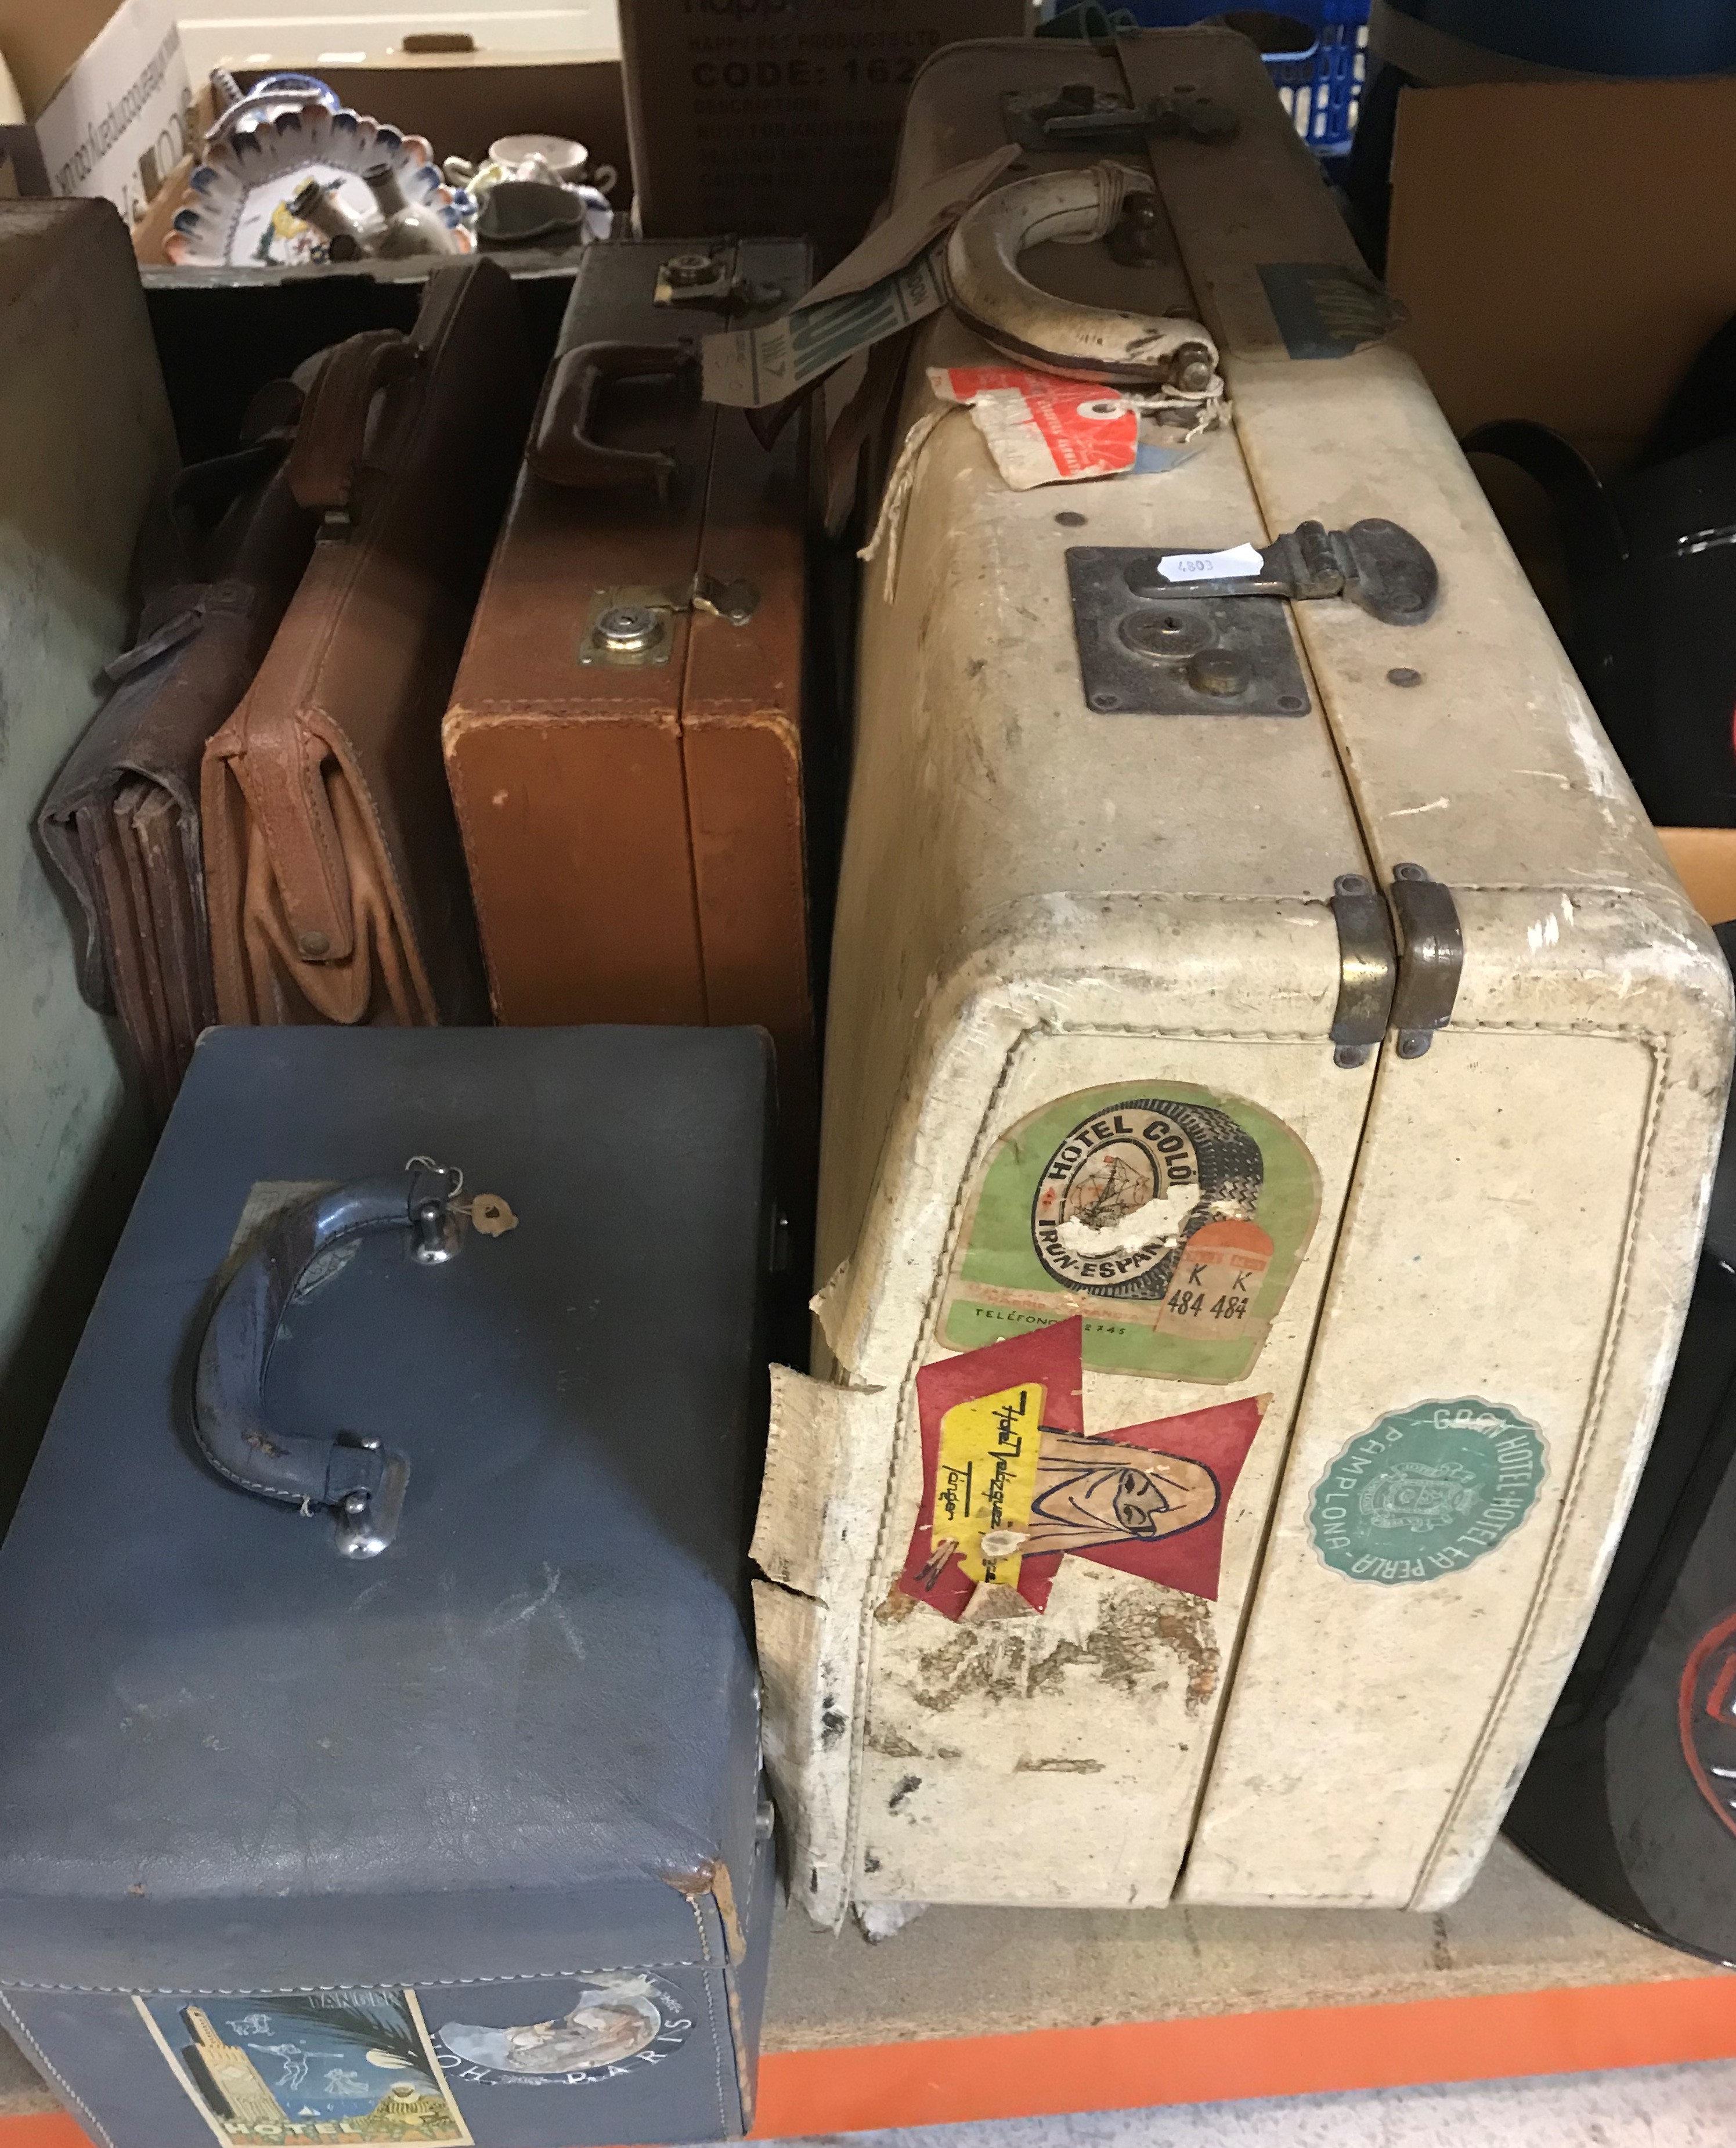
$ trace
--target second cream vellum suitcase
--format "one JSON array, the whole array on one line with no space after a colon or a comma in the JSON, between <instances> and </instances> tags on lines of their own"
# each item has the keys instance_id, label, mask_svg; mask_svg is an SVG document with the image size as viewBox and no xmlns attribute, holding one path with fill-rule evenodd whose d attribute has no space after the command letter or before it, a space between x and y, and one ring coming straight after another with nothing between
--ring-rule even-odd
<instances>
[{"instance_id":1,"label":"second cream vellum suitcase","mask_svg":"<svg viewBox=\"0 0 1736 2148\"><path fill-rule=\"evenodd\" d=\"M703 332L798 297L810 280L805 242L761 239L625 243L585 250L444 724L444 745L497 1019L512 1025L599 1021L759 1024L777 1045L782 1142L803 1183L811 1185L815 1078L804 800L805 428L793 424L768 454L735 410L718 411L700 400L696 344Z\"/></svg>"},{"instance_id":2,"label":"second cream vellum suitcase","mask_svg":"<svg viewBox=\"0 0 1736 2148\"><path fill-rule=\"evenodd\" d=\"M1114 51L986 43L938 54L914 84L893 203L951 164L1020 142L1009 189L1114 163L1138 213L1017 257L1021 196L996 197L950 256L955 300L1001 339L996 349L945 310L917 331L896 431L909 495L864 590L857 749L831 966L819 1224L818 1376L780 1373L755 1553L770 1754L794 1839L793 1892L819 1921L926 1901L1130 1907L1168 1901L1441 1906L1473 1876L1578 1644L1646 1451L1689 1287L1730 1055L1730 986L1423 381L1380 332L1391 319L1250 45L1202 30L1121 38ZM1022 272L1029 316L1094 365L1101 401L1141 336L1224 378L1235 415L1168 467L1021 491L1002 482L972 416L936 400L929 371L1020 363L994 295ZM1247 545L1297 595L1183 597L1157 560ZM1439 573L1433 612L1381 580L1422 546Z\"/></svg>"}]
</instances>

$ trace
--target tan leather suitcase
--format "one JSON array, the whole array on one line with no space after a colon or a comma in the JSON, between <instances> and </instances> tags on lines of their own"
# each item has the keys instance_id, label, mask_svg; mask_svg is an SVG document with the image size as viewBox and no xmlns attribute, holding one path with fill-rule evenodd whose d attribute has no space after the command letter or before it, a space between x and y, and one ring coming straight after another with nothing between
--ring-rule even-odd
<instances>
[{"instance_id":1,"label":"tan leather suitcase","mask_svg":"<svg viewBox=\"0 0 1736 2148\"><path fill-rule=\"evenodd\" d=\"M484 1004L473 921L438 745L439 726L527 424L531 384L518 296L504 271L486 260L435 272L411 334L370 330L334 348L305 406L287 471L297 501L323 516L312 560L251 690L207 747L201 785L208 901L218 1017L225 1022L421 1025L479 1019Z\"/></svg>"},{"instance_id":2,"label":"tan leather suitcase","mask_svg":"<svg viewBox=\"0 0 1736 2148\"><path fill-rule=\"evenodd\" d=\"M785 1149L793 1157L812 1146L814 1060L803 801L804 434L793 424L768 454L740 414L702 404L695 356L702 334L784 308L810 280L803 241L674 241L593 248L583 255L521 474L479 605L444 729L445 760L466 854L495 1015L504 1023L760 1024L776 1041Z\"/></svg>"}]
</instances>

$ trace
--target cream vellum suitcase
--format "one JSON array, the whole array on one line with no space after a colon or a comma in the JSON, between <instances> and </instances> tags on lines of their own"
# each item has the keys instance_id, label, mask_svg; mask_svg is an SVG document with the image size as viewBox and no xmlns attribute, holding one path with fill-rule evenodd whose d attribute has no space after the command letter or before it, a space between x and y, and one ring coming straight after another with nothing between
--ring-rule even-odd
<instances>
[{"instance_id":1,"label":"cream vellum suitcase","mask_svg":"<svg viewBox=\"0 0 1736 2148\"><path fill-rule=\"evenodd\" d=\"M1017 248L1071 225L1004 190L948 253L955 303L917 330L896 434L908 496L864 591L857 751L830 976L814 1378L780 1372L755 1553L769 1752L795 1843L794 1890L819 1922L928 1902L1126 1907L1183 1901L1442 1906L1469 1883L1575 1653L1645 1455L1690 1286L1731 1053L1729 982L1415 365L1250 45L1227 31L1136 34L1113 48L984 43L941 52L913 85L894 204L946 167L1022 140L1003 190L1114 163L1140 207L1101 239ZM928 371L1016 360L1018 275L1037 348L1066 344L1110 396L1141 342L1220 369L1234 415L1170 467L1015 491L970 416L936 400ZM1253 545L1297 597L1174 594L1156 558ZM1434 562L1438 602L1383 601L1366 521L1399 524ZM1311 521L1343 540L1272 545Z\"/></svg>"}]
</instances>

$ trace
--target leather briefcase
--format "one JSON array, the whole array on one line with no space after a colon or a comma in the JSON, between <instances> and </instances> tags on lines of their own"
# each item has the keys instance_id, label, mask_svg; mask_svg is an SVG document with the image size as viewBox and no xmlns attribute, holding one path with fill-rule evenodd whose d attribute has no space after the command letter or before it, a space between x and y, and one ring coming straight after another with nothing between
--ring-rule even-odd
<instances>
[{"instance_id":1,"label":"leather briefcase","mask_svg":"<svg viewBox=\"0 0 1736 2148\"><path fill-rule=\"evenodd\" d=\"M672 242L593 248L583 254L519 479L479 603L443 733L497 1019L510 1024L585 1021L760 1024L777 1044L783 1137L792 1157L812 1145L814 1063L803 800L804 470L799 426L768 455L739 414L702 404L693 352L702 333L740 319L743 297L775 311L807 287L810 252L800 241Z\"/></svg>"},{"instance_id":2,"label":"leather briefcase","mask_svg":"<svg viewBox=\"0 0 1736 2148\"><path fill-rule=\"evenodd\" d=\"M206 742L247 691L307 564L315 522L294 497L283 464L302 399L302 389L288 380L270 383L254 401L238 451L182 470L141 539L138 576L146 590L134 645L105 667L114 690L58 778L38 817L43 848L77 900L85 926L79 982L88 1005L120 1018L155 1116L167 1113L198 1034L215 1020L199 822L200 770Z\"/></svg>"},{"instance_id":3,"label":"leather briefcase","mask_svg":"<svg viewBox=\"0 0 1736 2148\"><path fill-rule=\"evenodd\" d=\"M750 1031L304 1029L213 1031L194 1057L0 1555L0 2016L96 2141L116 2148L187 2148L209 2128L232 2148L414 2143L430 2148L550 2148L728 2137L749 2120L772 1892L771 1814L760 1786L756 1678L744 1622L745 1523L764 1434L768 1047ZM597 1231L598 1214L643 1215L680 1217L681 1285L670 1290L665 1237ZM67 1558L96 1546L68 1593Z\"/></svg>"},{"instance_id":4,"label":"leather briefcase","mask_svg":"<svg viewBox=\"0 0 1736 2148\"><path fill-rule=\"evenodd\" d=\"M312 560L251 691L207 748L203 784L205 856L218 1009L223 1021L427 1024L475 1019L484 1006L474 934L439 750L438 726L524 435L530 389L519 301L506 273L486 261L436 271L412 334L370 330L335 348L309 397L288 469L295 499L323 517Z\"/></svg>"}]
</instances>

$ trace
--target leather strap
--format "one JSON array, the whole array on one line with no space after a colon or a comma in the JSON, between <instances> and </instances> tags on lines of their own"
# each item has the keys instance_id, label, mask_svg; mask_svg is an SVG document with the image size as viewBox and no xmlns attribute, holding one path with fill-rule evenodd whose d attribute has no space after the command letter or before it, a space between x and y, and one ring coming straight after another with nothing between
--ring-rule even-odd
<instances>
[{"instance_id":1,"label":"leather strap","mask_svg":"<svg viewBox=\"0 0 1736 2148\"><path fill-rule=\"evenodd\" d=\"M366 331L347 339L330 353L305 404L288 465L288 483L296 502L305 509L327 513L347 509L364 455L369 415L375 394L414 372L419 359L415 344L399 330Z\"/></svg>"}]
</instances>

